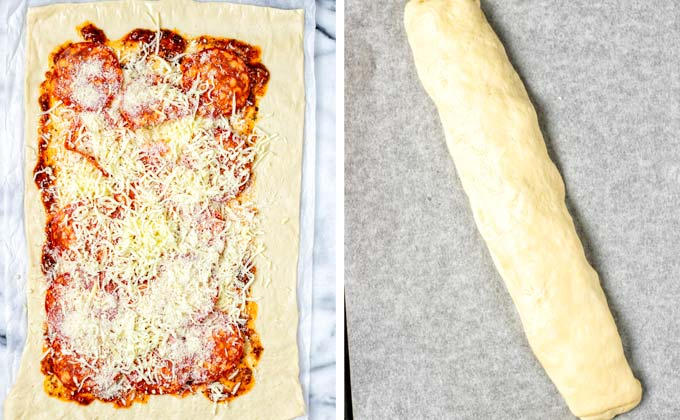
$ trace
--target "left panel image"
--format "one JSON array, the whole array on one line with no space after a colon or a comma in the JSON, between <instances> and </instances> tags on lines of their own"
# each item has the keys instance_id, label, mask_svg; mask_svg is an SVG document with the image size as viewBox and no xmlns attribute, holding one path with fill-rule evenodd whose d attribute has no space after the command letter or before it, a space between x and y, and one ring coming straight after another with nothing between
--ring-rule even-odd
<instances>
[{"instance_id":1,"label":"left panel image","mask_svg":"<svg viewBox=\"0 0 680 420\"><path fill-rule=\"evenodd\" d=\"M335 150L332 130L317 129L317 121L334 121L334 110L317 110L316 96L334 94L334 78L327 72L315 80L316 13L327 22L334 20L334 4L300 1L253 1L246 4L186 0L89 2L74 4L14 0L5 11L9 29L5 38L3 90L7 91L0 108L7 117L2 129L4 183L0 195L0 225L5 237L0 257L0 385L1 418L196 418L252 419L332 418L334 414L334 321L335 308L315 301L334 301L335 279L321 273L335 272L332 257L315 264L313 256L334 244L334 237L315 236L315 232L334 232L333 217L318 217L326 199L335 195L334 182L319 182L319 151ZM334 36L323 46L334 59ZM332 24L321 35L336 32Z\"/></svg>"}]
</instances>

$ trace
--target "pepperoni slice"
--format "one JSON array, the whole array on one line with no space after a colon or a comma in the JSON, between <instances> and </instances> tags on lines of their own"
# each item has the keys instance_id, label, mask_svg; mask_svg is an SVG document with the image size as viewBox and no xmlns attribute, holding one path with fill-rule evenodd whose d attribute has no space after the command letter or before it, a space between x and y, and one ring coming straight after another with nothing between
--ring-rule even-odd
<instances>
[{"instance_id":1,"label":"pepperoni slice","mask_svg":"<svg viewBox=\"0 0 680 420\"><path fill-rule=\"evenodd\" d=\"M216 128L214 131L214 136L222 146L228 151L241 152L248 147L246 143L245 139L241 138L231 131L220 128Z\"/></svg>"},{"instance_id":2,"label":"pepperoni slice","mask_svg":"<svg viewBox=\"0 0 680 420\"><path fill-rule=\"evenodd\" d=\"M223 234L226 224L222 215L217 209L208 209L200 214L196 223L196 227L202 241L206 242L209 245L213 245L217 241L224 241Z\"/></svg>"},{"instance_id":3,"label":"pepperoni slice","mask_svg":"<svg viewBox=\"0 0 680 420\"><path fill-rule=\"evenodd\" d=\"M181 63L182 76L182 85L184 89L190 89L195 82L206 84L209 89L200 96L198 112L201 116L216 117L222 115L229 115L234 111L232 108L235 101L237 111L245 105L250 93L250 79L247 66L244 61L235 54L220 48L210 48L188 56L184 57Z\"/></svg>"},{"instance_id":4,"label":"pepperoni slice","mask_svg":"<svg viewBox=\"0 0 680 420\"><path fill-rule=\"evenodd\" d=\"M116 56L111 49L101 44L93 42L82 42L72 44L59 53L55 60L53 73L54 81L54 95L66 105L72 107L78 111L94 111L102 109L109 105L122 86L123 78L122 70Z\"/></svg>"},{"instance_id":5,"label":"pepperoni slice","mask_svg":"<svg viewBox=\"0 0 680 420\"><path fill-rule=\"evenodd\" d=\"M51 343L52 352L49 358L50 369L61 382L63 386L75 394L85 393L89 393L97 387L93 379L95 371L88 366L82 363L77 354L63 351L61 340L56 340Z\"/></svg>"},{"instance_id":6,"label":"pepperoni slice","mask_svg":"<svg viewBox=\"0 0 680 420\"><path fill-rule=\"evenodd\" d=\"M75 206L69 205L57 211L49 220L47 224L47 244L49 248L53 249L59 253L67 249L72 245L76 238L71 222L70 217L74 210Z\"/></svg>"},{"instance_id":7,"label":"pepperoni slice","mask_svg":"<svg viewBox=\"0 0 680 420\"><path fill-rule=\"evenodd\" d=\"M101 263L109 258L111 252L106 241L100 240L102 236L100 223L100 219L96 217L88 217L81 222L84 228L93 232L96 240L91 241L87 240L79 247L74 229L72 215L79 208L84 207L92 209L96 208L97 212L113 219L120 217L122 206L108 201L98 201L93 203L78 202L70 204L56 211L47 221L46 230L47 239L43 247L43 264L45 271L49 271L54 265L57 259L72 260L78 255L89 258ZM133 190L128 190L127 194L119 193L114 194L114 198L117 202L134 207L134 194ZM113 243L118 243L114 238ZM103 222L107 224L107 219Z\"/></svg>"},{"instance_id":8,"label":"pepperoni slice","mask_svg":"<svg viewBox=\"0 0 680 420\"><path fill-rule=\"evenodd\" d=\"M160 140L159 142L151 143L144 145L141 149L139 154L140 158L147 170L157 173L167 162L164 157L170 150L167 144Z\"/></svg>"},{"instance_id":9,"label":"pepperoni slice","mask_svg":"<svg viewBox=\"0 0 680 420\"><path fill-rule=\"evenodd\" d=\"M55 278L47 289L45 299L45 308L48 322L51 328L58 328L58 326L61 322L63 318L63 309L60 302L64 287L66 287L70 282L70 276L67 274L62 274Z\"/></svg>"},{"instance_id":10,"label":"pepperoni slice","mask_svg":"<svg viewBox=\"0 0 680 420\"><path fill-rule=\"evenodd\" d=\"M121 114L133 129L149 126L154 126L169 120L177 119L182 116L181 110L177 107L170 104L166 104L157 98L150 95L146 94L149 90L157 88L152 79L144 79L134 80L126 85L125 92L122 99L121 108Z\"/></svg>"},{"instance_id":11,"label":"pepperoni slice","mask_svg":"<svg viewBox=\"0 0 680 420\"><path fill-rule=\"evenodd\" d=\"M86 135L81 137L79 134L81 130L86 130L79 118L72 122L69 137L64 141L64 146L67 150L72 151L81 155L91 164L101 172L103 176L108 177L109 175L107 171L99 164L99 162L95 156L91 144L89 144L89 137L85 131Z\"/></svg>"},{"instance_id":12,"label":"pepperoni slice","mask_svg":"<svg viewBox=\"0 0 680 420\"><path fill-rule=\"evenodd\" d=\"M220 377L224 376L235 369L243 356L244 350L244 340L237 328L232 329L228 328L220 331L213 334L212 339L214 345L213 350L208 360L203 363L203 367L208 371L209 382L218 380Z\"/></svg>"},{"instance_id":13,"label":"pepperoni slice","mask_svg":"<svg viewBox=\"0 0 680 420\"><path fill-rule=\"evenodd\" d=\"M152 376L156 382L151 384L141 376L134 372L129 375L129 379L134 385L135 389L146 394L172 394L180 392L189 380L189 372L191 369L191 362L185 361L181 365L170 360L161 358L156 353L150 357L154 367Z\"/></svg>"},{"instance_id":14,"label":"pepperoni slice","mask_svg":"<svg viewBox=\"0 0 680 420\"><path fill-rule=\"evenodd\" d=\"M235 158L238 154L242 153L248 146L245 140L239 137L232 132L218 128L214 130L214 135L218 143L218 147L223 147L224 153L219 153L217 158L222 164L226 165L227 169L233 173L241 182L236 191L231 191L227 192L227 197L231 196L235 197L242 193L247 188L252 169L253 164L252 160L247 160L243 163L238 163ZM221 169L221 173L224 174L224 169Z\"/></svg>"},{"instance_id":15,"label":"pepperoni slice","mask_svg":"<svg viewBox=\"0 0 680 420\"><path fill-rule=\"evenodd\" d=\"M134 129L146 126L155 126L167 119L164 113L158 109L160 106L160 101L151 99L139 101L135 99L131 99L133 95L126 95L123 99L121 110L122 116L130 125ZM134 84L127 87L129 92L135 89ZM141 85L135 90L142 90L148 87L140 84Z\"/></svg>"},{"instance_id":16,"label":"pepperoni slice","mask_svg":"<svg viewBox=\"0 0 680 420\"><path fill-rule=\"evenodd\" d=\"M42 363L46 371L55 375L64 387L75 394L88 394L98 389L93 379L98 362L93 359L84 364L78 354L73 352L74 348L64 352L65 348L70 346L69 341L61 332L65 319L69 316L73 303L68 301L67 288L72 286L72 282L77 281L68 274L63 274L56 277L51 283L46 292L45 299L45 307L48 331L54 333L47 335L53 337L48 342L51 351ZM106 317L117 309L105 308L99 308L99 312L96 316Z\"/></svg>"},{"instance_id":17,"label":"pepperoni slice","mask_svg":"<svg viewBox=\"0 0 680 420\"><path fill-rule=\"evenodd\" d=\"M230 374L238 365L244 355L244 339L240 332L237 328L226 327L214 330L211 336L205 338L209 341L204 344L211 350L204 356L198 357L191 355L177 360L173 360L161 357L155 352L149 356L153 366L152 378L154 378L154 383L149 383L143 378L133 373L128 377L137 389L148 394L177 393L190 384L196 385L205 384L216 381ZM204 323L192 327L197 329L204 328ZM180 338L173 338L173 340L183 340Z\"/></svg>"}]
</instances>

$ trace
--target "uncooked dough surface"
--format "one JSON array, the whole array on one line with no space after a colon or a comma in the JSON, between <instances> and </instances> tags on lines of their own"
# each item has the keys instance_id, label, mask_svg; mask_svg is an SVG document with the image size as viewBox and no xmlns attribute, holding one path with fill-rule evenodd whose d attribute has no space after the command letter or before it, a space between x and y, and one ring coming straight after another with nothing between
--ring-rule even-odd
<instances>
[{"instance_id":1,"label":"uncooked dough surface","mask_svg":"<svg viewBox=\"0 0 680 420\"><path fill-rule=\"evenodd\" d=\"M584 251L564 202L565 192L561 177L548 155L535 112L522 83L509 61L501 44L488 24L476 0L414 0L407 5L405 13L406 29L420 79L437 106L444 129L449 150L464 188L470 200L475 220L516 306L532 349L574 414L588 420L609 419L636 406L641 399L641 385L634 377L623 353L622 344L596 273L585 258Z\"/></svg>"},{"instance_id":2,"label":"uncooked dough surface","mask_svg":"<svg viewBox=\"0 0 680 420\"><path fill-rule=\"evenodd\" d=\"M241 419L292 418L305 413L299 378L297 339L297 305L296 296L302 142L304 119L303 44L303 11L214 3L199 4L188 0L166 0L160 2L120 1L91 4L62 4L31 9L28 14L26 77L26 180L25 205L29 251L28 294L28 337L17 379L5 403L5 418L53 419L58 418L80 419L121 417L135 419L162 418L236 418ZM259 306L256 324L265 350L255 372L256 384L250 392L225 405L212 403L200 394L179 398L171 396L154 396L146 404L135 404L131 409L120 409L95 401L87 407L49 397L44 393L40 363L44 317L44 281L39 266L41 245L44 241L44 211L31 174L36 161L39 85L48 66L48 55L57 46L69 40L79 40L75 26L89 20L102 28L111 39L116 39L135 28L154 28L158 25L176 30L189 36L208 35L238 39L262 47L262 61L272 73L266 96L260 103L260 127L276 137L270 144L270 154L256 165L253 198L259 208L263 232L262 241L266 249L265 256L256 259L258 278L251 291Z\"/></svg>"}]
</instances>

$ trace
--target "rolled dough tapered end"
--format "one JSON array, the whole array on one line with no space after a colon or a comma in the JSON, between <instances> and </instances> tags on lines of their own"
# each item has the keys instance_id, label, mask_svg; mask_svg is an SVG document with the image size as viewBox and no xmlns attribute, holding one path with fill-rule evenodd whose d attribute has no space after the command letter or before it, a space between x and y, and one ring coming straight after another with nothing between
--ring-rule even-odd
<instances>
[{"instance_id":1,"label":"rolled dough tapered end","mask_svg":"<svg viewBox=\"0 0 680 420\"><path fill-rule=\"evenodd\" d=\"M636 380L637 384L636 391L633 392L638 394L635 399L628 403L623 404L619 406L611 408L603 412L590 415L582 415L578 417L582 420L609 420L616 416L620 414L626 413L634 408L639 404L641 400L642 390L640 383Z\"/></svg>"},{"instance_id":2,"label":"rolled dough tapered end","mask_svg":"<svg viewBox=\"0 0 680 420\"><path fill-rule=\"evenodd\" d=\"M438 109L448 146L463 186L469 198L475 221L518 311L530 345L536 356L574 414L585 420L609 419L635 407L641 399L642 388L630 369L623 352L622 343L595 270L589 265L564 201L565 193L562 178L548 155L535 112L522 82L510 62L501 43L488 23L477 0L411 0L405 8L405 25L419 77Z\"/></svg>"}]
</instances>

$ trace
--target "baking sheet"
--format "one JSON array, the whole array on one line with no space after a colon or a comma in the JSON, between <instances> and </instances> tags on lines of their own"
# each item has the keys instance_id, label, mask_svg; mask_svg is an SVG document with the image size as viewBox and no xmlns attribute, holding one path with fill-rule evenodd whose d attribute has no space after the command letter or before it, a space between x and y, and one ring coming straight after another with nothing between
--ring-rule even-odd
<instances>
[{"instance_id":1,"label":"baking sheet","mask_svg":"<svg viewBox=\"0 0 680 420\"><path fill-rule=\"evenodd\" d=\"M27 259L26 252L26 242L23 226L23 160L25 143L23 137L23 97L25 34L25 15L27 7L55 3L63 3L67 1L33 0L3 0L0 6L0 16L6 25L0 33L0 43L3 47L0 56L2 67L8 70L0 80L0 113L2 117L0 128L0 187L0 270L0 419L2 415L2 403L15 379L26 335L25 284ZM300 378L306 405L309 405L310 350L311 337L312 257L314 230L314 211L315 103L314 54L315 4L313 0L237 0L231 2L274 7L305 10L304 50L305 58L305 98L306 102L303 158L300 227L300 246L298 264L298 307L299 311L298 344L300 363ZM85 2L77 0L71 2Z\"/></svg>"},{"instance_id":2,"label":"baking sheet","mask_svg":"<svg viewBox=\"0 0 680 420\"><path fill-rule=\"evenodd\" d=\"M405 418L432 419L574 419L531 352L511 300L476 229L469 206L448 153L435 107L419 84L402 25L404 1L382 3L348 0L346 7L346 155L346 238L346 294L354 417L362 419ZM641 405L619 419L680 419L680 234L680 54L680 5L671 0L653 2L513 0L482 0L482 4L525 84L536 107L548 147L565 180L568 204L591 262L598 271L632 368L645 387Z\"/></svg>"}]
</instances>

